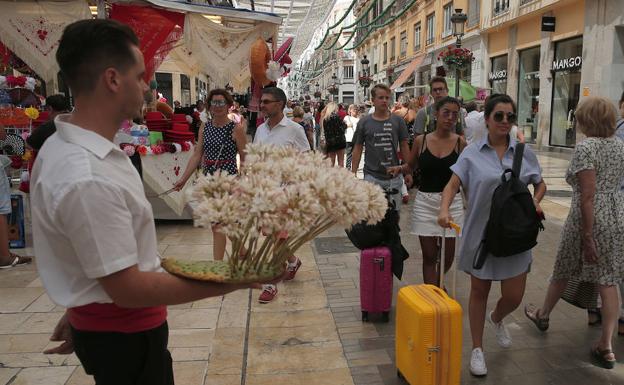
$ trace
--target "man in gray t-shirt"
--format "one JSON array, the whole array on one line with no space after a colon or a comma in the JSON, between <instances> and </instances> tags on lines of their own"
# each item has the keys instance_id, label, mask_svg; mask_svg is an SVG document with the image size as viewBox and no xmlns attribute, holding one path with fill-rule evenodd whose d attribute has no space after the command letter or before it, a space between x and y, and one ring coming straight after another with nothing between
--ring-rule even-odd
<instances>
[{"instance_id":1,"label":"man in gray t-shirt","mask_svg":"<svg viewBox=\"0 0 624 385\"><path fill-rule=\"evenodd\" d=\"M435 121L435 110L434 105L430 105L419 110L414 121L414 132L416 136L421 134L428 133L435 131L436 124ZM448 96L448 86L444 77L433 77L429 84L434 103ZM456 133L460 135L464 134L465 121L463 116L461 113L456 126Z\"/></svg>"},{"instance_id":2,"label":"man in gray t-shirt","mask_svg":"<svg viewBox=\"0 0 624 385\"><path fill-rule=\"evenodd\" d=\"M374 113L362 117L358 123L353 139L352 171L356 176L364 146L366 147L364 163L364 179L377 184L386 189L397 189L397 193L392 195L396 210L400 209L401 196L399 191L403 183L403 177L390 175L387 171L388 167L399 165L397 150L401 152L405 158L409 155L408 134L407 128L403 118L390 114L389 105L391 91L386 85L378 84L371 89L372 98L375 109ZM411 185L411 174L405 177L407 185Z\"/></svg>"}]
</instances>

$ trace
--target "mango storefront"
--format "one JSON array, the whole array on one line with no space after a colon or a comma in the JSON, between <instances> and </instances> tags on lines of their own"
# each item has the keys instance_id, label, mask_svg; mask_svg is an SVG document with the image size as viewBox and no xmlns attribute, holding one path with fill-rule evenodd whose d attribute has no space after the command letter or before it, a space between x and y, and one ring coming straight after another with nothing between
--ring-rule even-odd
<instances>
[{"instance_id":1,"label":"mango storefront","mask_svg":"<svg viewBox=\"0 0 624 385\"><path fill-rule=\"evenodd\" d=\"M536 12L527 18L519 19L490 30L488 34L488 65L486 76L492 93L505 92L516 100L518 111L518 128L524 135L527 142L542 147L574 147L577 141L574 111L583 93L582 82L584 17L585 1L579 1L545 12ZM555 17L555 31L542 31L542 16Z\"/></svg>"}]
</instances>

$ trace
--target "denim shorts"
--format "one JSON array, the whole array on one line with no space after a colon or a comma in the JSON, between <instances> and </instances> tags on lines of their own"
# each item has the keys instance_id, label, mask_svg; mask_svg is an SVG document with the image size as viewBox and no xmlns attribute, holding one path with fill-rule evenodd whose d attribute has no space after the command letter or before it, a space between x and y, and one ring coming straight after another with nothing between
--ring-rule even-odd
<instances>
[{"instance_id":1,"label":"denim shorts","mask_svg":"<svg viewBox=\"0 0 624 385\"><path fill-rule=\"evenodd\" d=\"M396 189L397 193L390 196L390 198L394 204L395 210L400 211L402 202L401 197L401 188L403 184L403 176L401 175L391 179L380 179L373 176L369 174L364 174L364 180L378 185L384 189Z\"/></svg>"}]
</instances>

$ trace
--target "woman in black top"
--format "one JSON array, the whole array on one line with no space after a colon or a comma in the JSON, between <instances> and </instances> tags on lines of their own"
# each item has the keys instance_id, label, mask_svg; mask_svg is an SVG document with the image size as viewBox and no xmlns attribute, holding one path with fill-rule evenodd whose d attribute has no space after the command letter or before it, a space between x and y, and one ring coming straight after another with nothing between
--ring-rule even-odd
<instances>
[{"instance_id":1,"label":"woman in black top","mask_svg":"<svg viewBox=\"0 0 624 385\"><path fill-rule=\"evenodd\" d=\"M436 130L431 133L418 136L415 140L407 164L403 165L402 172L409 173L416 168L420 170L421 182L414 204L412 218L412 228L411 233L419 236L423 257L423 279L425 283L438 285L439 273L437 269L437 259L440 254L442 229L437 223L437 218L440 207L441 193L453 174L450 168L457 160L460 153L466 145L465 140L455 132L455 127L460 111L460 104L455 98L447 97L435 103ZM445 271L452 265L455 251L455 233L448 233L445 248ZM451 206L452 216L461 227L463 217L463 203L458 197Z\"/></svg>"}]
</instances>

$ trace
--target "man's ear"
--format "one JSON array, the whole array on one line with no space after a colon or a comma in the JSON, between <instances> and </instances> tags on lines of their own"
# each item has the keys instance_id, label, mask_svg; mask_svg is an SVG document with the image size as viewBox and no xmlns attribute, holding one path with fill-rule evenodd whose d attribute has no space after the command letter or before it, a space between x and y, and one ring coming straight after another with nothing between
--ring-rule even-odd
<instances>
[{"instance_id":1,"label":"man's ear","mask_svg":"<svg viewBox=\"0 0 624 385\"><path fill-rule=\"evenodd\" d=\"M102 75L102 80L107 90L114 93L118 92L120 90L121 84L120 74L118 70L113 67L108 67L110 68L105 69Z\"/></svg>"}]
</instances>

